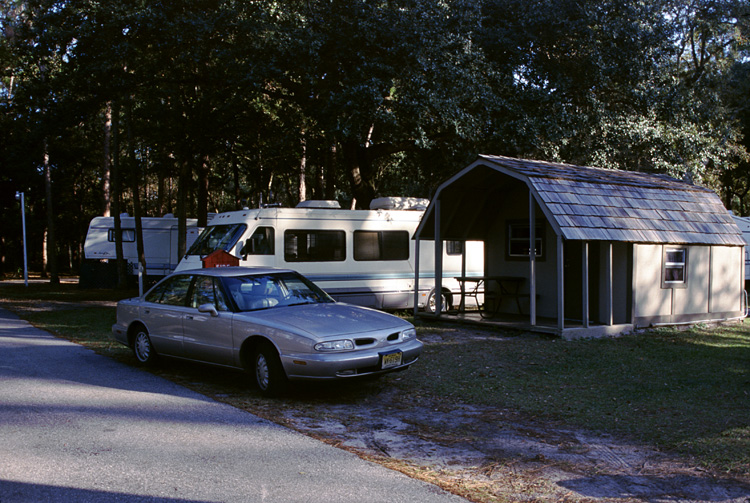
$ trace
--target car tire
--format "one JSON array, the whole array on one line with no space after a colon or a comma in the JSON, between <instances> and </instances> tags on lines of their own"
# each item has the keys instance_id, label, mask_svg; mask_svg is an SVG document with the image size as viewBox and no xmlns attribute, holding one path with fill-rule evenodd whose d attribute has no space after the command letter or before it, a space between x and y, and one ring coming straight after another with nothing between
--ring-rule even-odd
<instances>
[{"instance_id":1,"label":"car tire","mask_svg":"<svg viewBox=\"0 0 750 503\"><path fill-rule=\"evenodd\" d=\"M252 354L249 371L252 377L253 382L263 396L270 397L280 396L287 388L288 380L280 360L278 353L273 345L267 342L258 345Z\"/></svg>"},{"instance_id":2,"label":"car tire","mask_svg":"<svg viewBox=\"0 0 750 503\"><path fill-rule=\"evenodd\" d=\"M134 355L139 364L145 366L153 366L156 362L158 356L151 342L147 329L141 325L136 328L132 347Z\"/></svg>"},{"instance_id":3,"label":"car tire","mask_svg":"<svg viewBox=\"0 0 750 503\"><path fill-rule=\"evenodd\" d=\"M425 306L425 310L430 313L435 313L437 308L436 303L436 290L432 289L428 296L427 302ZM442 308L441 312L447 312L451 307L451 302L446 292L442 292L441 296L441 300Z\"/></svg>"}]
</instances>

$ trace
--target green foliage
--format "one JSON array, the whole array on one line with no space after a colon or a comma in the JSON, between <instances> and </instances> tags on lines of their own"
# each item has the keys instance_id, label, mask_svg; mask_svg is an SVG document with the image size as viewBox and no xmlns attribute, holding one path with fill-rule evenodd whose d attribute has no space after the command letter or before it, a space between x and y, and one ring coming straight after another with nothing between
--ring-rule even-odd
<instances>
[{"instance_id":1,"label":"green foliage","mask_svg":"<svg viewBox=\"0 0 750 503\"><path fill-rule=\"evenodd\" d=\"M47 140L62 224L74 215L82 221L65 231L61 249L79 250L85 221L103 212L104 155L123 170L123 188L115 193L131 213L136 186L147 217L176 211L180 194L191 217L270 201L293 206L300 197L354 199L363 207L375 194L428 196L438 183L481 152L662 173L691 179L720 191L728 205L747 213L748 172L747 68L748 0L648 1L461 0L446 2L343 0L290 1L180 0L169 2L150 0L12 0L0 8L0 70L0 156L5 162L0 178L16 181L27 190L35 219L45 215L39 170L43 138ZM105 145L103 132L106 109L113 109L111 145ZM35 249L40 249L41 231L34 230Z\"/></svg>"}]
</instances>

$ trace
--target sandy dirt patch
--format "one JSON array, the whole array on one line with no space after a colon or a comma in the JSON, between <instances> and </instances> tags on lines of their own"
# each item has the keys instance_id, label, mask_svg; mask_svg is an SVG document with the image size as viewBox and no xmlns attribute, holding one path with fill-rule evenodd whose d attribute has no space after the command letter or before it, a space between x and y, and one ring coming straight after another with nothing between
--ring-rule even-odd
<instances>
[{"instance_id":1,"label":"sandy dirt patch","mask_svg":"<svg viewBox=\"0 0 750 503\"><path fill-rule=\"evenodd\" d=\"M407 373L367 384L367 392L343 403L333 395L307 403L294 401L275 412L285 423L301 431L426 480L430 480L460 493L469 490L477 501L600 501L750 503L750 481L719 477L691 466L689 462L646 446L557 425L539 423L520 418L512 412L483 407L437 403L421 398L418 404L411 404L398 394L399 390L387 385L387 379L409 379ZM438 335L421 334L420 338L427 344ZM471 331L464 336L482 338L481 332Z\"/></svg>"}]
</instances>

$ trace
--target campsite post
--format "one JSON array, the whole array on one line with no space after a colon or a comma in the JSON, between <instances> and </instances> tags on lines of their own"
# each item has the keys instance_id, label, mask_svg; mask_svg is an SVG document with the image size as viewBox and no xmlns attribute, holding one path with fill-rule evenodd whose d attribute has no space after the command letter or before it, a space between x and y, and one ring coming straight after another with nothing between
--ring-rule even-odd
<instances>
[{"instance_id":1,"label":"campsite post","mask_svg":"<svg viewBox=\"0 0 750 503\"><path fill-rule=\"evenodd\" d=\"M28 276L27 253L26 224L25 223L25 205L24 192L16 192L16 199L20 201L21 207L23 247L24 271L24 285L28 288Z\"/></svg>"}]
</instances>

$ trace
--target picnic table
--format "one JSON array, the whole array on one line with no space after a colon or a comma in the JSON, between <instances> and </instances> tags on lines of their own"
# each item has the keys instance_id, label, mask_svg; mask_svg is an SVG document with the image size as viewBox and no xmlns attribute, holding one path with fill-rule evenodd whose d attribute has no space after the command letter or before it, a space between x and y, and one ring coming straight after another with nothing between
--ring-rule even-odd
<instances>
[{"instance_id":1,"label":"picnic table","mask_svg":"<svg viewBox=\"0 0 750 503\"><path fill-rule=\"evenodd\" d=\"M465 306L465 297L473 297L478 308L481 318L490 318L497 314L503 298L515 299L519 314L523 314L519 298L526 297L530 295L520 293L520 288L525 279L524 277L501 275L503 276L458 276L454 278L462 285L463 293L460 304L460 310L463 311ZM491 281L498 285L497 291L488 291L487 286ZM480 304L478 297L480 294L484 294L484 302ZM491 308L488 300L493 300Z\"/></svg>"}]
</instances>

